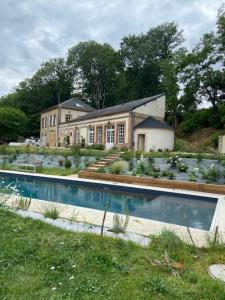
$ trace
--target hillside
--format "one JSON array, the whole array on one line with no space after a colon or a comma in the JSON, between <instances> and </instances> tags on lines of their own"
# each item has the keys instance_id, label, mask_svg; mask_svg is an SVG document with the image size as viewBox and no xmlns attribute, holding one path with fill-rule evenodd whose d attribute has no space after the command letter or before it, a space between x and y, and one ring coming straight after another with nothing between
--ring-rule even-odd
<instances>
[{"instance_id":1,"label":"hillside","mask_svg":"<svg viewBox=\"0 0 225 300\"><path fill-rule=\"evenodd\" d=\"M192 152L200 152L217 153L218 142L218 138L220 134L225 134L225 130L218 130L214 128L208 127L210 128L204 128L197 131L190 135L188 135L184 137L179 136L179 133L176 134L175 146L175 150L179 151Z\"/></svg>"}]
</instances>

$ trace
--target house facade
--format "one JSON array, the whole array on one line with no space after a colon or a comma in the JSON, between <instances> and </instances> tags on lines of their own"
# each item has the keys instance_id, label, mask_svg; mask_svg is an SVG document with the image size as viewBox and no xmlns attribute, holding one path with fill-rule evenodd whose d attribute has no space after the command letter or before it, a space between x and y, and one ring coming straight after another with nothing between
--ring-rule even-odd
<instances>
[{"instance_id":1,"label":"house facade","mask_svg":"<svg viewBox=\"0 0 225 300\"><path fill-rule=\"evenodd\" d=\"M70 145L79 144L83 141L86 145L97 144L103 144L106 149L110 149L114 146L119 147L126 147L132 149L146 151L164 149L172 150L174 146L174 130L164 122L165 112L165 95L161 94L155 96L133 101L99 110L96 110L80 100L75 99L71 99L46 110L41 113L41 119L40 138L42 146L53 147L65 146L65 140L66 138Z\"/></svg>"}]
</instances>

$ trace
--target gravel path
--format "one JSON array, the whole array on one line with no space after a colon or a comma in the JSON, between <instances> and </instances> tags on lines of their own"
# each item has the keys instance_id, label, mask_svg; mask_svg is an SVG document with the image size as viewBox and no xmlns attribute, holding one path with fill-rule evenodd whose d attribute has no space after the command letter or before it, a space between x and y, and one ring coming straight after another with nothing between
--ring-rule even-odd
<instances>
[{"instance_id":1,"label":"gravel path","mask_svg":"<svg viewBox=\"0 0 225 300\"><path fill-rule=\"evenodd\" d=\"M101 227L85 223L77 222L72 222L68 220L64 219L60 219L60 218L55 220L47 218L46 218L40 213L23 210L16 210L17 214L23 217L29 217L36 220L40 220L48 224L61 228L65 230L76 232L82 232L91 233L95 234L100 235L101 231ZM121 233L117 234L114 233L109 231L109 228L104 227L104 236L122 239L127 241L131 241L142 246L148 246L149 242L150 242L150 238L134 233L131 232L127 232L124 234Z\"/></svg>"}]
</instances>

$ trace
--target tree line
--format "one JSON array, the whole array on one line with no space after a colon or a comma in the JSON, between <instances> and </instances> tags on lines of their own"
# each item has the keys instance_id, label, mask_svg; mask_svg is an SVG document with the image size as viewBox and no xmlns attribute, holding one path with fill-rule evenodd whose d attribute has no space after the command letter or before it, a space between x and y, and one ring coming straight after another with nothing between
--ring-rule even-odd
<instances>
[{"instance_id":1,"label":"tree line","mask_svg":"<svg viewBox=\"0 0 225 300\"><path fill-rule=\"evenodd\" d=\"M53 58L43 63L39 69L33 76L22 81L15 87L14 91L0 98L0 110L5 110L7 117L11 106L11 111L16 108L22 111L21 118L26 118L26 122L22 122L21 135L39 135L39 125L40 111L72 97L77 97L86 101L94 107L98 109L161 93L166 93L166 117L168 122L175 127L179 125L184 133L188 133L202 126L211 126L219 128L225 128L225 6L221 6L218 12L216 27L215 31L204 34L196 46L190 50L184 47L184 40L183 33L173 21L151 28L145 33L126 36L121 40L119 50L114 49L108 42L101 44L93 40L79 43L68 49L67 57ZM209 104L211 108L198 110L199 105L204 103Z\"/></svg>"}]
</instances>

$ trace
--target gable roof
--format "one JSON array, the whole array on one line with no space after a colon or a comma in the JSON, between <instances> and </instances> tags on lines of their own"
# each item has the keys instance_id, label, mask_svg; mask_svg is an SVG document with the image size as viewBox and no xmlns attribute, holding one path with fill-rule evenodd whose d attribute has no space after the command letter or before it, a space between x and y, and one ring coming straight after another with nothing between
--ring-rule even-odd
<instances>
[{"instance_id":1,"label":"gable roof","mask_svg":"<svg viewBox=\"0 0 225 300\"><path fill-rule=\"evenodd\" d=\"M71 122L91 119L97 117L105 116L117 113L128 112L152 101L157 99L164 95L165 94L160 94L158 95L141 99L129 102L114 106L105 108L104 109L96 110L93 111L77 118L70 121Z\"/></svg>"},{"instance_id":2,"label":"gable roof","mask_svg":"<svg viewBox=\"0 0 225 300\"><path fill-rule=\"evenodd\" d=\"M135 129L146 128L151 128L164 129L168 129L173 130L173 128L167 124L164 120L160 119L150 116L143 121L137 125L136 124Z\"/></svg>"},{"instance_id":3,"label":"gable roof","mask_svg":"<svg viewBox=\"0 0 225 300\"><path fill-rule=\"evenodd\" d=\"M81 100L73 98L70 99L65 101L54 106L48 108L42 111L42 112L46 112L56 108L60 107L64 108L77 110L90 112L95 110L95 109Z\"/></svg>"}]
</instances>

